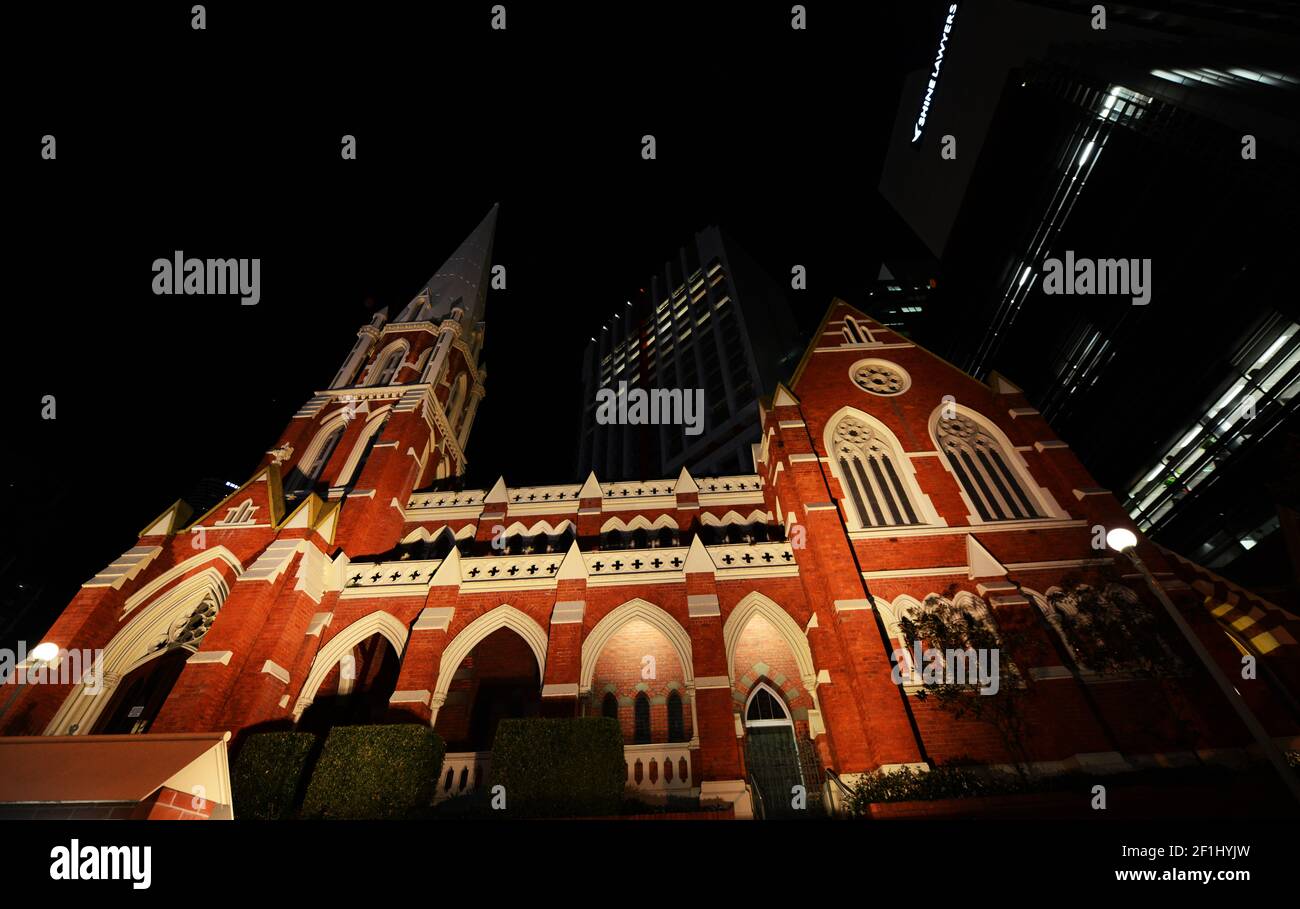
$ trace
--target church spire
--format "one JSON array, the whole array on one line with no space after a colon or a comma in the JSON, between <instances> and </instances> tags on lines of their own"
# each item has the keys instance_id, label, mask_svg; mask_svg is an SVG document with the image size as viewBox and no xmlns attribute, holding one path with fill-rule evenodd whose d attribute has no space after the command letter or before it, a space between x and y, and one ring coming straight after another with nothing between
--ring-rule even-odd
<instances>
[{"instance_id":1,"label":"church spire","mask_svg":"<svg viewBox=\"0 0 1300 909\"><path fill-rule=\"evenodd\" d=\"M483 321L486 291L491 263L491 254L499 203L493 206L479 224L443 264L399 315L397 322L422 321L441 321L449 316L454 308L462 308L465 314L461 322L466 333L477 323Z\"/></svg>"}]
</instances>

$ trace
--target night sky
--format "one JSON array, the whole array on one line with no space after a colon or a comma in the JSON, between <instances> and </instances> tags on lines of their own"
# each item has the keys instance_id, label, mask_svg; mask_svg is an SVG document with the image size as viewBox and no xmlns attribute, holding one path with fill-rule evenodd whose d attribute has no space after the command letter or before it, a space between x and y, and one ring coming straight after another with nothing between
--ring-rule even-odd
<instances>
[{"instance_id":1,"label":"night sky","mask_svg":"<svg viewBox=\"0 0 1300 909\"><path fill-rule=\"evenodd\" d=\"M19 98L9 151L11 239L5 370L12 397L6 433L5 548L0 561L0 608L13 609L18 584L41 592L18 635L39 635L82 583L132 545L141 528L204 477L242 483L312 391L327 386L374 307L404 305L496 201L502 203L493 262L507 266L508 290L488 293L485 353L487 389L469 446L468 486L572 482L578 431L581 353L590 336L695 230L718 223L775 278L786 283L792 264L808 266L809 289L790 296L805 331L815 326L835 293L857 301L883 258L919 253L919 244L875 190L904 75L927 64L946 4L917 1L865 12L815 7L816 43L789 31L789 4L737 4L703 18L688 4L656 4L639 13L611 12L608 4L512 5L507 35L491 36L482 24L404 8L378 12L365 24L317 10L273 21L266 14L212 9L208 33L189 32L188 13L165 28L136 10L96 13L44 50L97 60L102 79L72 82L54 70ZM261 257L262 300L243 308L235 297L154 296L151 261L178 251L196 257ZM45 132L57 136L58 161L41 162L36 151ZM358 160L340 161L339 136L357 135ZM640 137L655 134L659 160L640 160ZM41 397L57 399L57 420L41 420ZM277 51L290 43L299 62L281 63Z\"/></svg>"}]
</instances>

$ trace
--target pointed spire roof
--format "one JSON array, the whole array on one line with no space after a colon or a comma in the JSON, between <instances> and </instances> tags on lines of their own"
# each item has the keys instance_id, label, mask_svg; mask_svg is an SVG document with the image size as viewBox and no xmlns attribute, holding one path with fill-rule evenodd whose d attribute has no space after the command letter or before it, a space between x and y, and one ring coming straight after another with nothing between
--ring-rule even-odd
<instances>
[{"instance_id":1,"label":"pointed spire roof","mask_svg":"<svg viewBox=\"0 0 1300 909\"><path fill-rule=\"evenodd\" d=\"M699 492L699 487L685 466L683 466L676 482L673 490L675 494L693 494Z\"/></svg>"},{"instance_id":2,"label":"pointed spire roof","mask_svg":"<svg viewBox=\"0 0 1300 909\"><path fill-rule=\"evenodd\" d=\"M576 538L571 544L562 561L556 576L557 580L586 580L588 576L585 562L582 557Z\"/></svg>"},{"instance_id":3,"label":"pointed spire roof","mask_svg":"<svg viewBox=\"0 0 1300 909\"><path fill-rule=\"evenodd\" d=\"M895 277L886 264L882 261L877 280L881 282L895 280Z\"/></svg>"},{"instance_id":4,"label":"pointed spire roof","mask_svg":"<svg viewBox=\"0 0 1300 909\"><path fill-rule=\"evenodd\" d=\"M479 224L425 284L399 316L397 321L439 321L449 316L453 308L460 307L467 313L464 322L465 330L484 319L485 299L491 263L491 255L499 204L493 206Z\"/></svg>"}]
</instances>

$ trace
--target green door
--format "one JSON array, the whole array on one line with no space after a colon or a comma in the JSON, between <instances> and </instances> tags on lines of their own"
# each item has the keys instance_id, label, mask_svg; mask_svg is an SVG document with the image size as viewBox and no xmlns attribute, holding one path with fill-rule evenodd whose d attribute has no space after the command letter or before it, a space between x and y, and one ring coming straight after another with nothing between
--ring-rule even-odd
<instances>
[{"instance_id":1,"label":"green door","mask_svg":"<svg viewBox=\"0 0 1300 909\"><path fill-rule=\"evenodd\" d=\"M792 788L803 783L792 725L749 726L746 731L746 758L749 775L758 792L763 818L786 818L806 815L806 811L795 810L792 805L795 795Z\"/></svg>"}]
</instances>

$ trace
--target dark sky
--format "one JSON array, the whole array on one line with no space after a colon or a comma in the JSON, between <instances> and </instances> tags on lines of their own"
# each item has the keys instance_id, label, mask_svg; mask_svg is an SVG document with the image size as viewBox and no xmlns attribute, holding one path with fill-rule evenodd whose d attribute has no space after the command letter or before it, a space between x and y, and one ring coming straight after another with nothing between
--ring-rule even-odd
<instances>
[{"instance_id":1,"label":"dark sky","mask_svg":"<svg viewBox=\"0 0 1300 909\"><path fill-rule=\"evenodd\" d=\"M330 381L374 305L403 305L496 201L502 203L494 259L508 269L508 290L488 294L486 339L487 391L469 447L470 485L566 482L574 478L581 352L590 335L693 231L717 222L776 278L786 281L793 263L808 266L809 290L791 297L804 324L816 324L833 294L857 297L883 257L914 252L916 241L875 191L904 73L927 64L946 4L909 0L856 11L814 7L806 34L789 31L789 4L726 4L704 17L690 4L655 4L632 14L608 4L511 4L507 35L491 35L479 21L398 7L363 14L237 12L211 6L207 34L133 9L68 23L32 22L23 32L32 47L81 64L27 84L12 117L16 141L6 164L13 193L5 372L12 396L6 436L5 549L0 566L0 607L13 610L17 585L40 590L35 635L91 575L133 544L139 529L204 476L243 482L303 401ZM261 257L262 301L246 308L230 297L154 296L150 263L177 250L199 257ZM45 132L57 135L58 160L42 163L34 151ZM358 160L339 160L339 136L357 135ZM640 136L655 134L659 160L640 160ZM57 420L41 420L41 397L56 395Z\"/></svg>"}]
</instances>

